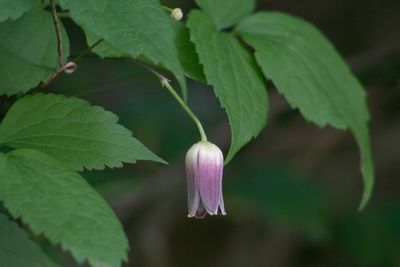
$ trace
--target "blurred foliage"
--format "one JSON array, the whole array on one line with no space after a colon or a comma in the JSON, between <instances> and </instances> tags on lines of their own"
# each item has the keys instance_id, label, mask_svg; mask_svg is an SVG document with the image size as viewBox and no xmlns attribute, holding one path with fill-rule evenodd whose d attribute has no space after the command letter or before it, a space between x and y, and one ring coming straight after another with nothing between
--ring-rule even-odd
<instances>
[{"instance_id":1,"label":"blurred foliage","mask_svg":"<svg viewBox=\"0 0 400 267\"><path fill-rule=\"evenodd\" d=\"M323 193L322 187L317 183L313 181L302 179L284 167L273 167L257 170L259 171L249 170L250 173L240 175L240 177L230 177L232 183L227 183L229 194L241 201L244 201L261 211L264 216L266 221L278 223L285 223L289 225L305 231L311 238L318 240L324 239L328 233L326 222L327 216L327 208Z\"/></svg>"}]
</instances>

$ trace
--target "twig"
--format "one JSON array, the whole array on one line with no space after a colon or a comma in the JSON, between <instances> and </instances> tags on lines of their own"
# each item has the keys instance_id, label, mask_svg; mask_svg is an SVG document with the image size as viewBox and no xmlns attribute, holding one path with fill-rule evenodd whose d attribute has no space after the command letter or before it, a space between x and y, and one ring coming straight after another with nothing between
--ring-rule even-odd
<instances>
[{"instance_id":1,"label":"twig","mask_svg":"<svg viewBox=\"0 0 400 267\"><path fill-rule=\"evenodd\" d=\"M50 0L51 7L51 11L53 20L55 26L57 38L57 47L58 49L59 65L61 69L64 65L65 64L64 59L64 54L62 38L62 34L60 25L59 20L57 16L57 12L56 7L55 0Z\"/></svg>"},{"instance_id":2,"label":"twig","mask_svg":"<svg viewBox=\"0 0 400 267\"><path fill-rule=\"evenodd\" d=\"M95 47L103 41L103 39L99 40L89 47L89 48L79 55L73 60L65 63L64 57L64 53L62 35L59 19L57 15L55 0L50 0L52 16L56 32L57 38L57 48L58 52L59 68L55 70L49 79L39 86L39 89L42 89L46 87L56 78L62 73L71 74L76 70L77 66L75 62L85 55Z\"/></svg>"},{"instance_id":3,"label":"twig","mask_svg":"<svg viewBox=\"0 0 400 267\"><path fill-rule=\"evenodd\" d=\"M48 86L49 83L51 82L63 72L67 74L71 74L75 71L77 67L76 63L72 61L65 63L64 58L64 53L62 35L61 29L57 13L56 7L55 0L50 0L52 16L56 32L57 38L57 46L58 54L59 68L53 73L49 79L39 86L39 89L42 89Z\"/></svg>"},{"instance_id":4,"label":"twig","mask_svg":"<svg viewBox=\"0 0 400 267\"><path fill-rule=\"evenodd\" d=\"M73 95L79 97L86 96L97 93L107 90L111 88L118 83L124 82L135 77L136 73L132 73L132 74L110 81L105 84L102 84L102 86L92 90L88 90L84 92L77 94Z\"/></svg>"},{"instance_id":5,"label":"twig","mask_svg":"<svg viewBox=\"0 0 400 267\"><path fill-rule=\"evenodd\" d=\"M77 66L75 62L71 61L69 62L68 62L56 70L48 80L44 83L39 86L39 89L43 89L48 86L49 82L50 83L63 72L69 74L73 73L76 70Z\"/></svg>"},{"instance_id":6,"label":"twig","mask_svg":"<svg viewBox=\"0 0 400 267\"><path fill-rule=\"evenodd\" d=\"M97 41L84 51L80 54L73 60L68 62L57 69L48 80L39 86L39 89L42 89L48 86L49 82L50 83L62 73L71 74L76 70L77 66L75 62L77 61L88 53L103 41L103 39L100 39Z\"/></svg>"},{"instance_id":7,"label":"twig","mask_svg":"<svg viewBox=\"0 0 400 267\"><path fill-rule=\"evenodd\" d=\"M76 62L83 57L93 50L93 49L103 41L103 38L100 39L94 43L84 51L74 58L73 61Z\"/></svg>"}]
</instances>

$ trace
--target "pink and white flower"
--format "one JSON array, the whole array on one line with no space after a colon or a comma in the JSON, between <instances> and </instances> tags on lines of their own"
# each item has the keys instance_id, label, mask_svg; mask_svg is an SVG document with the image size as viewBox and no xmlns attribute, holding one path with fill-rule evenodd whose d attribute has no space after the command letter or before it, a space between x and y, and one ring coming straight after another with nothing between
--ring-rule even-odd
<instances>
[{"instance_id":1,"label":"pink and white flower","mask_svg":"<svg viewBox=\"0 0 400 267\"><path fill-rule=\"evenodd\" d=\"M192 146L186 154L186 169L187 177L188 199L188 217L203 218L205 217L207 213L211 215L226 215L223 198L222 189L222 181L224 161L223 155L220 149L215 145L207 141L200 141Z\"/></svg>"}]
</instances>

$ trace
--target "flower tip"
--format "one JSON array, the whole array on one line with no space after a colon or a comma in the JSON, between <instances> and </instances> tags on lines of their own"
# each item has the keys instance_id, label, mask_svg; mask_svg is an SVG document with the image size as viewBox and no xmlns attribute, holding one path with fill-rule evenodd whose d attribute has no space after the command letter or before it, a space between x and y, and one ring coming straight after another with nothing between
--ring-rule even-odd
<instances>
[{"instance_id":1,"label":"flower tip","mask_svg":"<svg viewBox=\"0 0 400 267\"><path fill-rule=\"evenodd\" d=\"M183 13L181 9L179 8L174 8L171 12L171 18L177 21L180 21L183 17Z\"/></svg>"}]
</instances>

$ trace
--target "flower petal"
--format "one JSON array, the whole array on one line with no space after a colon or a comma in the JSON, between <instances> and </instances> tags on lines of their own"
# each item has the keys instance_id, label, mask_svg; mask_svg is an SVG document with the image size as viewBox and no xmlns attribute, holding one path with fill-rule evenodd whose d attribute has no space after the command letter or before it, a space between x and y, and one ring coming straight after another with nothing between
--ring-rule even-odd
<instances>
[{"instance_id":1,"label":"flower petal","mask_svg":"<svg viewBox=\"0 0 400 267\"><path fill-rule=\"evenodd\" d=\"M217 214L221 196L221 185L223 165L223 158L222 153L217 146L210 143L205 143L199 151L197 171L198 175L197 178L201 201L203 205L207 212L213 215Z\"/></svg>"},{"instance_id":2,"label":"flower petal","mask_svg":"<svg viewBox=\"0 0 400 267\"><path fill-rule=\"evenodd\" d=\"M219 210L218 214L225 215L226 215L224 204L223 196L222 191L222 187L221 185L220 199L219 206Z\"/></svg>"},{"instance_id":3,"label":"flower petal","mask_svg":"<svg viewBox=\"0 0 400 267\"><path fill-rule=\"evenodd\" d=\"M198 208L199 208L200 198L198 187L197 177L197 166L199 149L199 145L195 143L189 150L186 155L185 163L186 167L187 183L188 196L187 194L188 208L188 217L194 217Z\"/></svg>"}]
</instances>

